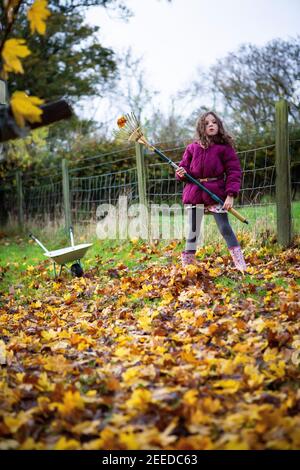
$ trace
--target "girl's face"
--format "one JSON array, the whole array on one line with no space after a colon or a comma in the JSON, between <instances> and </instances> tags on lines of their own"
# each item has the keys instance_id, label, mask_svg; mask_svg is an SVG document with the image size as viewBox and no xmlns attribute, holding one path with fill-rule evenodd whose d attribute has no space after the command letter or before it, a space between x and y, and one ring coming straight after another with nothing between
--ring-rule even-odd
<instances>
[{"instance_id":1,"label":"girl's face","mask_svg":"<svg viewBox=\"0 0 300 470\"><path fill-rule=\"evenodd\" d=\"M217 122L213 115L209 114L205 119L205 128L206 134L208 137L217 135L219 131Z\"/></svg>"}]
</instances>

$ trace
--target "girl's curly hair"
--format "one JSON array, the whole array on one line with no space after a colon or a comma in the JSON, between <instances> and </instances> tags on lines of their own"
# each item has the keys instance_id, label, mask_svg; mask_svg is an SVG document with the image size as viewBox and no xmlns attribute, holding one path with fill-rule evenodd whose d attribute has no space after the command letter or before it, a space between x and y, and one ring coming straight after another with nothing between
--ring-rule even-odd
<instances>
[{"instance_id":1,"label":"girl's curly hair","mask_svg":"<svg viewBox=\"0 0 300 470\"><path fill-rule=\"evenodd\" d=\"M212 143L221 144L226 144L234 146L234 140L232 136L228 134L225 130L222 121L214 112L210 111L205 113L199 117L196 123L196 140L206 148ZM218 131L217 135L209 137L206 134L205 121L208 115L212 115L215 119L217 123L218 127Z\"/></svg>"}]
</instances>

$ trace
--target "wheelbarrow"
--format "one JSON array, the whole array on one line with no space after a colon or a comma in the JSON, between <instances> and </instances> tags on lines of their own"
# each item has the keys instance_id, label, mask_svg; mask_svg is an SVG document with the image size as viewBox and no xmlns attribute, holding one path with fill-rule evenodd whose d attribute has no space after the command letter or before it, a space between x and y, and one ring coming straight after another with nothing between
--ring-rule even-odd
<instances>
[{"instance_id":1,"label":"wheelbarrow","mask_svg":"<svg viewBox=\"0 0 300 470\"><path fill-rule=\"evenodd\" d=\"M56 264L60 265L60 270L59 275L61 274L63 267L67 268L67 264L76 261L71 265L70 270L73 276L80 277L83 275L83 269L80 261L92 244L85 244L75 245L74 242L73 228L71 226L69 230L71 242L71 246L53 251L49 251L31 232L28 236L37 243L44 251L44 255L51 259L53 262L54 276L56 279Z\"/></svg>"}]
</instances>

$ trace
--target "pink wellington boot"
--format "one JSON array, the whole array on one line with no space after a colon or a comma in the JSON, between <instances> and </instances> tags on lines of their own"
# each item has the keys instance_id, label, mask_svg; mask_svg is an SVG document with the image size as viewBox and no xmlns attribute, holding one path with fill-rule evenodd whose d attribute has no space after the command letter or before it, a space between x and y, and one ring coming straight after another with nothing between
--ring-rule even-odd
<instances>
[{"instance_id":1,"label":"pink wellington boot","mask_svg":"<svg viewBox=\"0 0 300 470\"><path fill-rule=\"evenodd\" d=\"M195 253L189 253L185 251L183 251L181 255L182 266L192 265L196 264L195 255Z\"/></svg>"},{"instance_id":2,"label":"pink wellington boot","mask_svg":"<svg viewBox=\"0 0 300 470\"><path fill-rule=\"evenodd\" d=\"M239 246L230 247L229 250L230 253L234 263L235 267L242 272L244 272L245 271L247 267L242 251L240 246L238 245Z\"/></svg>"}]
</instances>

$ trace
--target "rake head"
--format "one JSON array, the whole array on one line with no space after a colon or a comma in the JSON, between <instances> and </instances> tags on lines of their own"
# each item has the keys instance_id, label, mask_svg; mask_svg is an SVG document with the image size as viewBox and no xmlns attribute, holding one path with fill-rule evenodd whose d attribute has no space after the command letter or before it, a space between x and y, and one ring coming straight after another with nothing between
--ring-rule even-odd
<instances>
[{"instance_id":1,"label":"rake head","mask_svg":"<svg viewBox=\"0 0 300 470\"><path fill-rule=\"evenodd\" d=\"M122 116L118 119L117 124L119 128L118 130L114 132L115 137L127 141L134 142L138 142L149 147L150 146L146 139L144 135L140 124L134 113L130 113Z\"/></svg>"}]
</instances>

